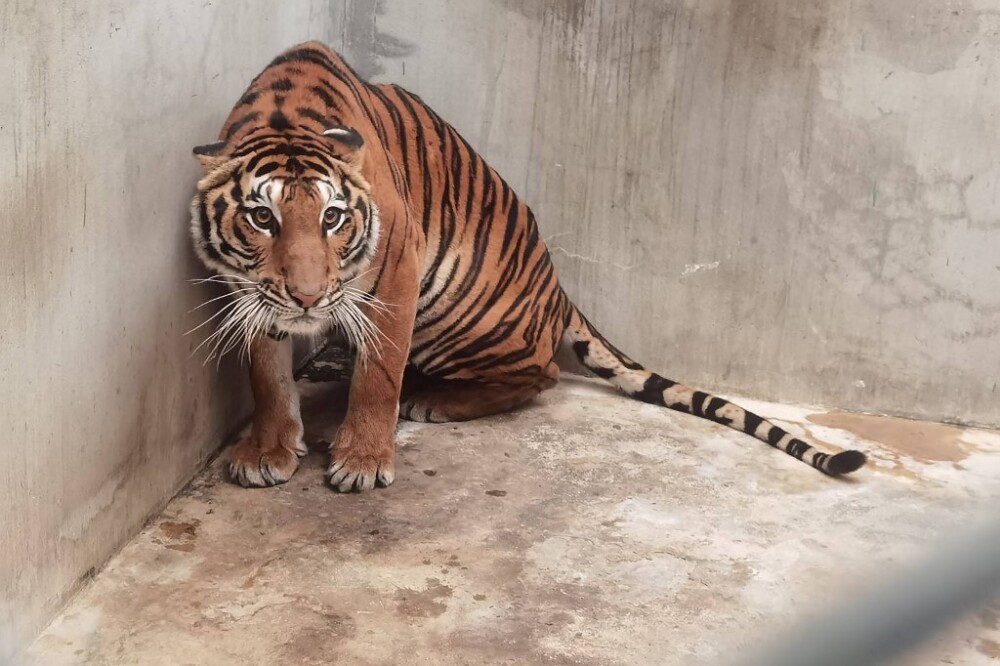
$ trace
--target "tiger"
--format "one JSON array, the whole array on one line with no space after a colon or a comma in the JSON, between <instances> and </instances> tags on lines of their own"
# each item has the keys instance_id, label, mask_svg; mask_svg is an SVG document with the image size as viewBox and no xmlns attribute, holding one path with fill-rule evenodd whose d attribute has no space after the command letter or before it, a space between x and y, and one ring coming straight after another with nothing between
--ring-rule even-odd
<instances>
[{"instance_id":1,"label":"tiger","mask_svg":"<svg viewBox=\"0 0 1000 666\"><path fill-rule=\"evenodd\" d=\"M588 321L563 290L532 211L472 146L418 96L397 85L365 82L336 51L319 42L305 42L280 53L248 86L224 123L217 141L192 149L203 170L191 206L191 234L196 255L233 297L215 315L221 322L210 337L218 354L241 348L247 355L254 408L249 430L228 451L228 473L244 487L276 485L290 480L307 450L293 370L293 338L342 334L357 360L349 383L346 413L331 444L325 479L338 492L364 491L393 484L396 472L395 434L399 419L437 423L463 421L513 410L556 384L561 374L554 357L565 343L588 370L633 399L697 416L739 430L833 477L853 472L867 461L860 450L824 451L730 401L651 372L616 348Z\"/></svg>"}]
</instances>

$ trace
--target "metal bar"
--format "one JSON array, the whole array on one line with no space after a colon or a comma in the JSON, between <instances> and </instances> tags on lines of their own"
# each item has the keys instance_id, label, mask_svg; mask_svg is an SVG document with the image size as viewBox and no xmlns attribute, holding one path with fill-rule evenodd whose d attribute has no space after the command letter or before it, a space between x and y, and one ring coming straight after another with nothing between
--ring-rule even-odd
<instances>
[{"instance_id":1,"label":"metal bar","mask_svg":"<svg viewBox=\"0 0 1000 666\"><path fill-rule=\"evenodd\" d=\"M935 552L923 563L858 599L825 616L788 630L786 639L756 657L744 662L740 666L867 666L880 664L915 647L964 613L982 606L1000 595L1000 521L948 540L948 545Z\"/></svg>"}]
</instances>

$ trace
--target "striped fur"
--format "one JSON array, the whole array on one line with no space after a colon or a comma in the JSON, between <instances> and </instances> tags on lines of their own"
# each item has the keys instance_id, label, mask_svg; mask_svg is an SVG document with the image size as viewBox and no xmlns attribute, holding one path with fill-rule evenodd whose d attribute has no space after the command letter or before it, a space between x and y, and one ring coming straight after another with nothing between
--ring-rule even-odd
<instances>
[{"instance_id":1,"label":"striped fur","mask_svg":"<svg viewBox=\"0 0 1000 666\"><path fill-rule=\"evenodd\" d=\"M192 233L199 256L215 272L259 283L279 242L253 228L245 218L253 198L267 195L272 179L282 179L282 197L317 197L319 183L343 193L351 211L350 228L303 259L327 265L324 292L332 298L351 280L368 300L360 306L370 315L376 302L394 309L403 334L389 334L379 349L404 348L411 369L438 388L403 400L402 415L419 420L460 420L506 409L553 385L559 376L553 356L565 340L589 369L633 398L706 418L745 432L832 476L854 471L866 461L858 451L825 453L727 400L688 388L644 369L607 342L576 309L561 287L531 210L469 144L418 97L395 85L374 85L361 80L337 54L317 42L296 46L275 59L251 84L224 125L219 143L199 149L206 172L192 206ZM302 321L302 312L268 319L272 334L324 331L330 321ZM316 215L320 207L276 202L280 216ZM415 256L415 272L401 277L411 256ZM282 287L280 276L272 278L279 293ZM316 233L303 225L298 233ZM383 210L380 228L375 211Z\"/></svg>"},{"instance_id":2,"label":"striped fur","mask_svg":"<svg viewBox=\"0 0 1000 666\"><path fill-rule=\"evenodd\" d=\"M834 454L824 452L787 432L769 421L725 399L688 387L649 371L630 359L608 342L574 307L568 319L566 338L572 345L574 352L587 368L632 398L711 420L751 435L831 476L837 476L857 470L865 463L865 456L861 452L850 450Z\"/></svg>"}]
</instances>

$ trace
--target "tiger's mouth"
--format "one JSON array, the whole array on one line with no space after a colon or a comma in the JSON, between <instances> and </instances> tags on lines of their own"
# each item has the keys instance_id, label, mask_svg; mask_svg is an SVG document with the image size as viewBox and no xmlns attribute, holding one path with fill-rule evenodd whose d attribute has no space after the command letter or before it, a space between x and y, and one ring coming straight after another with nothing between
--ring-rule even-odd
<instances>
[{"instance_id":1,"label":"tiger's mouth","mask_svg":"<svg viewBox=\"0 0 1000 666\"><path fill-rule=\"evenodd\" d=\"M335 329L342 333L363 359L371 355L378 356L385 337L372 319L373 312L388 313L390 308L380 300L365 292L349 286L345 286L324 298L322 306L292 312L282 311L275 316L272 326L274 330L294 335L315 336L326 334Z\"/></svg>"},{"instance_id":2,"label":"tiger's mouth","mask_svg":"<svg viewBox=\"0 0 1000 666\"><path fill-rule=\"evenodd\" d=\"M279 315L274 321L273 328L282 332L295 335L317 335L327 332L335 323L330 311L319 311L310 309L309 310Z\"/></svg>"},{"instance_id":3,"label":"tiger's mouth","mask_svg":"<svg viewBox=\"0 0 1000 666\"><path fill-rule=\"evenodd\" d=\"M324 298L319 306L304 309L290 305L258 281L230 274L194 280L194 282L224 284L231 288L227 296L214 296L198 307L206 306L228 296L228 302L215 314L188 332L190 334L213 322L216 328L198 346L195 351L205 347L210 351L206 362L214 358L220 358L232 350L240 351L241 356L247 354L253 341L269 334L284 334L313 337L327 334L333 329L338 329L355 349L361 361L381 354L382 344L391 344L379 327L378 320L392 316L393 308L372 294L346 282L334 293Z\"/></svg>"}]
</instances>

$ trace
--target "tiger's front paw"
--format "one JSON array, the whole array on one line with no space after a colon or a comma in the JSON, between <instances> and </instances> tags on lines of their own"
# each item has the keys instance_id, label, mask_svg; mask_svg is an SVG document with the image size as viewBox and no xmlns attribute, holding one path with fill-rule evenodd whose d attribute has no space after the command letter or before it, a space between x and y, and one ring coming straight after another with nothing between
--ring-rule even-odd
<instances>
[{"instance_id":1,"label":"tiger's front paw","mask_svg":"<svg viewBox=\"0 0 1000 666\"><path fill-rule=\"evenodd\" d=\"M301 436L301 427L290 426L279 430L267 428L262 436L255 431L235 444L228 453L229 473L232 479L244 487L263 487L276 485L288 481L297 469L300 457L308 453Z\"/></svg>"},{"instance_id":2,"label":"tiger's front paw","mask_svg":"<svg viewBox=\"0 0 1000 666\"><path fill-rule=\"evenodd\" d=\"M377 484L383 487L391 485L395 477L395 461L394 428L387 433L379 433L358 429L345 423L341 427L331 448L331 463L327 471L328 483L340 492L371 490Z\"/></svg>"}]
</instances>

